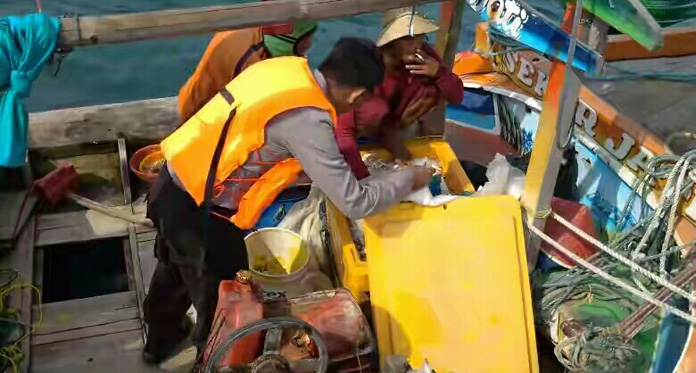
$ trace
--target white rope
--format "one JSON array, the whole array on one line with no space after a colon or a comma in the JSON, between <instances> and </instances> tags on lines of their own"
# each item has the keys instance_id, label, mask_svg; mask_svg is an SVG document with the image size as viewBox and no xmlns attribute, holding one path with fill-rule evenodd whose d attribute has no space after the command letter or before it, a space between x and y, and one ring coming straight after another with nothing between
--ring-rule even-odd
<instances>
[{"instance_id":1,"label":"white rope","mask_svg":"<svg viewBox=\"0 0 696 373\"><path fill-rule=\"evenodd\" d=\"M680 171L676 186L674 188L671 192L674 194L666 234L661 251L662 253L666 252L669 248L670 239L674 233L676 226L678 208L681 197L683 183L686 176L690 170L689 166L691 161L696 155L696 154L682 157L674 168ZM664 277L667 275L666 264L666 256L660 257L660 270Z\"/></svg>"},{"instance_id":2,"label":"white rope","mask_svg":"<svg viewBox=\"0 0 696 373\"><path fill-rule=\"evenodd\" d=\"M681 190L685 176L690 173L691 161L696 155L696 150L691 150L682 156L677 160L666 178L667 182L660 197L657 207L642 238L630 256L635 260L646 245L653 232L660 224L667 206L667 198L672 197L669 216L668 227L663 244L662 251L664 252L668 246L676 224L677 216L677 206L681 197ZM654 157L648 164L646 177L655 174L659 162L664 161L661 157ZM664 277L667 274L666 269L666 257L660 258L660 270ZM675 185L675 178L678 178ZM651 177L656 180L656 176Z\"/></svg>"},{"instance_id":3,"label":"white rope","mask_svg":"<svg viewBox=\"0 0 696 373\"><path fill-rule=\"evenodd\" d=\"M695 296L678 286L659 276L658 276L644 268L637 263L629 259L612 249L577 227L559 215L552 211L551 217L563 225L577 235L601 250L629 267L633 270L652 280L660 285L689 300L691 304L696 303L696 296Z\"/></svg>"},{"instance_id":4,"label":"white rope","mask_svg":"<svg viewBox=\"0 0 696 373\"><path fill-rule=\"evenodd\" d=\"M531 232L537 235L544 241L551 245L562 253L574 260L578 264L586 268L600 277L642 299L687 321L692 324L696 324L696 317L695 317L653 297L651 294L647 294L631 286L606 272L578 256L570 250L561 245L545 234L538 228L534 226L530 221L526 223Z\"/></svg>"}]
</instances>

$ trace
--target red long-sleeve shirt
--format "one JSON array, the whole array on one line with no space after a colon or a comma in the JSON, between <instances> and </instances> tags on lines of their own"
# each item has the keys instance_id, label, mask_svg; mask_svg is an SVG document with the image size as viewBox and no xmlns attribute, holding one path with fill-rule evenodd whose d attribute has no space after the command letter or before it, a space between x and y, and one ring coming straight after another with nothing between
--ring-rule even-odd
<instances>
[{"instance_id":1,"label":"red long-sleeve shirt","mask_svg":"<svg viewBox=\"0 0 696 373\"><path fill-rule=\"evenodd\" d=\"M340 150L358 179L366 178L370 174L361 158L357 142L357 128L361 126L370 126L374 125L387 126L398 125L405 109L414 101L425 96L434 96L453 104L461 103L465 91L461 79L442 63L441 58L433 48L425 44L423 50L429 55L441 63L440 68L434 78L423 78L414 76L404 68L392 74L386 75L383 83L367 98L356 108L339 116L336 131L336 139Z\"/></svg>"}]
</instances>

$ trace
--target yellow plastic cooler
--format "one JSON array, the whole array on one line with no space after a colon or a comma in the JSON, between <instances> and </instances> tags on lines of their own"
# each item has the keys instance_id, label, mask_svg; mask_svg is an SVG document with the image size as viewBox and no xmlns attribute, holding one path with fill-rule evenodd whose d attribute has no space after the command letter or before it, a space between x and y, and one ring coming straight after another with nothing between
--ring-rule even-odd
<instances>
[{"instance_id":1,"label":"yellow plastic cooler","mask_svg":"<svg viewBox=\"0 0 696 373\"><path fill-rule=\"evenodd\" d=\"M343 286L350 291L355 298L361 303L369 299L368 295L369 291L367 262L361 259L351 234L348 219L331 203L327 201L327 222L331 238L332 248L334 252L335 264L338 274ZM438 159L443 169L443 175L449 189L457 193L468 192L473 192L474 188L464 171L456 156L446 141L439 139L419 139L407 142L407 147L414 158L428 157L434 159ZM382 149L368 149L361 152L365 154L373 154L382 159L387 160L391 159L390 153Z\"/></svg>"},{"instance_id":2,"label":"yellow plastic cooler","mask_svg":"<svg viewBox=\"0 0 696 373\"><path fill-rule=\"evenodd\" d=\"M412 365L420 367L424 360L437 372L538 372L530 289L528 283L521 209L519 202L511 196L493 197L464 197L440 207L424 207L409 203L402 203L365 220L367 261L360 261L351 237L346 218L330 205L329 218L333 246L342 262L339 270L344 284L359 300L369 293L382 364L389 355L405 355ZM448 187L456 193L473 189L448 145L442 141L419 140L408 145L414 157L437 157L442 163Z\"/></svg>"}]
</instances>

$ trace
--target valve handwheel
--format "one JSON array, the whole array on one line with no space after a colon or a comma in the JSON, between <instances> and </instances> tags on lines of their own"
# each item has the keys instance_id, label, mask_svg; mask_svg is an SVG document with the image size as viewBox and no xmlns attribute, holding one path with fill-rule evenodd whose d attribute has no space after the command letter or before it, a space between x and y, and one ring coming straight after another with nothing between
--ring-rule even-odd
<instances>
[{"instance_id":1,"label":"valve handwheel","mask_svg":"<svg viewBox=\"0 0 696 373\"><path fill-rule=\"evenodd\" d=\"M309 324L301 320L289 317L279 317L260 320L235 331L214 351L205 366L204 372L209 373L234 372L257 373L308 373L312 372L325 373L327 369L329 360L326 344L317 330ZM241 365L229 367L217 368L217 364L226 353L241 339L247 336L262 331L267 331L262 355L253 362L247 365ZM316 347L318 352L318 359L306 359L292 362L280 353L282 332L283 328L299 328L313 343Z\"/></svg>"}]
</instances>

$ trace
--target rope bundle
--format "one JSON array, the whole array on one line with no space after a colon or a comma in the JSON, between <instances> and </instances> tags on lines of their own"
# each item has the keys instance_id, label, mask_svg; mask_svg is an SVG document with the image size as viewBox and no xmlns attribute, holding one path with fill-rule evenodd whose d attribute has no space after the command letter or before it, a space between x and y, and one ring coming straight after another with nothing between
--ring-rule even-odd
<instances>
[{"instance_id":1,"label":"rope bundle","mask_svg":"<svg viewBox=\"0 0 696 373\"><path fill-rule=\"evenodd\" d=\"M666 155L654 157L648 162L645 175L638 180L619 221L618 228L623 230L630 209L637 197L645 199L652 185L666 178L666 183L654 212L614 238L609 245L605 245L585 233L558 215L551 213L551 217L608 255L596 255L587 260L581 259L530 224L530 231L574 259L579 265L569 270L548 274L536 287L541 319L550 320L556 316L561 306L571 300L594 299L609 301L629 310L633 315L611 328L588 327L583 333L565 338L556 348L557 358L571 371L636 372L636 364L645 364L632 339L644 327L647 322L656 320L653 314L655 309L662 309L696 325L696 318L666 302L669 297L665 290L688 299L692 305L696 304L696 299L689 290L684 288L687 278L693 280L694 269L690 264L694 250L686 251L696 245L696 241L676 246L673 238L683 197L688 196L696 182L696 150L691 150L682 156Z\"/></svg>"}]
</instances>

